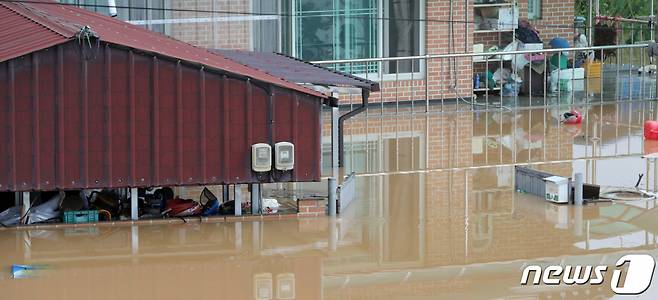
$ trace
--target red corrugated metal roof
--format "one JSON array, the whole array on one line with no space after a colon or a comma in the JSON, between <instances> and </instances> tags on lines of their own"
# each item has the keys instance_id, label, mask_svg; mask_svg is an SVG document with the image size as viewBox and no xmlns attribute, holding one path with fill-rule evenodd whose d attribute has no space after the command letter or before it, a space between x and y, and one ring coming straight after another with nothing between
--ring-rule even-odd
<instances>
[{"instance_id":1,"label":"red corrugated metal roof","mask_svg":"<svg viewBox=\"0 0 658 300\"><path fill-rule=\"evenodd\" d=\"M89 26L99 37L103 41L145 51L156 53L165 56L195 63L237 74L322 98L329 98L323 94L266 73L243 65L219 55L158 33L153 32L108 16L101 15L84 9L47 0L41 0L33 2L0 2L0 62L69 41L76 38L77 33L85 26Z\"/></svg>"}]
</instances>

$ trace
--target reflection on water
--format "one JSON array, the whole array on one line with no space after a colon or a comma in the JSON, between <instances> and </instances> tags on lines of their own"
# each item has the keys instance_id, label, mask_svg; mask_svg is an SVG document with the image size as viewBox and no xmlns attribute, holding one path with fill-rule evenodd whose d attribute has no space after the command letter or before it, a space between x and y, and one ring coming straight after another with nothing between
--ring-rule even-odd
<instances>
[{"instance_id":1,"label":"reflection on water","mask_svg":"<svg viewBox=\"0 0 658 300\"><path fill-rule=\"evenodd\" d=\"M404 114L396 118L378 115L360 116L347 121L345 127L345 173L354 172L363 175L405 172L423 170L438 170L472 168L518 164L539 164L549 162L573 162L574 169L585 174L585 181L605 185L635 186L639 173L645 173L641 187L655 189L655 180L653 162L642 159L641 154L658 152L658 142L643 140L643 121L657 119L656 103L652 101L635 101L623 103L607 103L588 105L567 105L560 107L537 107L520 110L476 111L457 111L449 113ZM326 136L323 140L323 163L325 176L331 176L330 159L331 155L330 130L325 126ZM562 113L575 109L583 113L583 123L576 125L565 125L560 122ZM634 168L624 168L627 172L621 174L609 171L624 165L632 165ZM565 176L571 176L570 172L561 174Z\"/></svg>"},{"instance_id":2,"label":"reflection on water","mask_svg":"<svg viewBox=\"0 0 658 300\"><path fill-rule=\"evenodd\" d=\"M504 166L461 171L450 170L416 174L379 175L358 178L359 201L337 220L325 218L296 220L156 225L18 230L0 230L1 266L15 264L47 264L52 271L40 278L19 280L10 278L8 271L0 276L0 289L8 299L67 298L81 299L96 293L100 299L135 299L139 298L178 299L190 297L241 299L256 299L255 294L275 300L278 292L281 299L351 299L394 299L415 296L446 298L499 298L559 296L563 293L610 297L608 287L566 286L549 289L517 285L523 266L530 263L612 264L627 251L636 250L657 254L658 206L656 201L599 204L582 207L549 204L540 199L513 191L513 166ZM542 166L557 169L570 167L565 163ZM110 287L117 289L110 293L100 293Z\"/></svg>"},{"instance_id":3,"label":"reflection on water","mask_svg":"<svg viewBox=\"0 0 658 300\"><path fill-rule=\"evenodd\" d=\"M635 182L637 173L648 174L641 184L654 187L653 165L638 157L651 145L642 141L641 123L652 114L648 103L590 106L583 124L577 128L559 125L558 111L537 109L514 112L483 112L460 115L411 115L393 119L355 119L347 130L348 170L357 171L357 200L336 219L324 218L164 225L0 230L0 291L3 299L87 299L91 296L98 299L528 299L612 298L609 286L521 286L518 281L526 264L613 265L620 256L633 250L658 255L658 201L646 201L592 204L584 207L551 204L535 197L514 192L514 163L533 163L533 167L565 176L582 171L588 181L609 184ZM51 271L39 278L11 279L8 269L13 264L47 264ZM644 296L654 300L658 292L653 285ZM361 121L365 127L354 127Z\"/></svg>"}]
</instances>

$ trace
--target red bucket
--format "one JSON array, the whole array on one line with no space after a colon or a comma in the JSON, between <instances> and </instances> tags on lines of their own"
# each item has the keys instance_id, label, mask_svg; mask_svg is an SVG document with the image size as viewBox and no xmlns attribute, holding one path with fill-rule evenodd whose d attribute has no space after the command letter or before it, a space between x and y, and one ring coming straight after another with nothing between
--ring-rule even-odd
<instances>
[{"instance_id":1,"label":"red bucket","mask_svg":"<svg viewBox=\"0 0 658 300\"><path fill-rule=\"evenodd\" d=\"M645 121L644 126L644 135L645 139L650 140L658 140L658 121Z\"/></svg>"}]
</instances>

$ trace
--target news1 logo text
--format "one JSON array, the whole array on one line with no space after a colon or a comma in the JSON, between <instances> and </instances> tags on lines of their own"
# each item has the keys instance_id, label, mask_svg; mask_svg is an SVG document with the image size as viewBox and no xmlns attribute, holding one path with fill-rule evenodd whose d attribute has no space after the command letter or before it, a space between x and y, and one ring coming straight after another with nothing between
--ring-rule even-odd
<instances>
[{"instance_id":1,"label":"news1 logo text","mask_svg":"<svg viewBox=\"0 0 658 300\"><path fill-rule=\"evenodd\" d=\"M655 265L655 260L651 255L643 254L630 254L624 256L617 260L614 269L604 265L593 266L567 265L566 266L554 265L548 266L543 268L537 265L529 265L523 271L520 283L525 286L529 284L536 285L542 283L548 285L583 285L587 284L594 285L601 285L605 283L606 279L606 273L612 271L612 276L610 283L610 287L614 293L621 295L637 295L646 291L650 285L653 276ZM624 271L624 265L627 265Z\"/></svg>"}]
</instances>

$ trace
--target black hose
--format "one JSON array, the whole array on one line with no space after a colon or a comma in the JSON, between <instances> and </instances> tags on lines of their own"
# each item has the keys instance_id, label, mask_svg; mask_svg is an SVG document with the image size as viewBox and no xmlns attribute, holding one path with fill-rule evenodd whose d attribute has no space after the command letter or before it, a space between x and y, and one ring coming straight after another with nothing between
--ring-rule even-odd
<instances>
[{"instance_id":1,"label":"black hose","mask_svg":"<svg viewBox=\"0 0 658 300\"><path fill-rule=\"evenodd\" d=\"M637 182L635 186L635 188L638 188L644 175L645 174L639 174L639 177Z\"/></svg>"}]
</instances>

